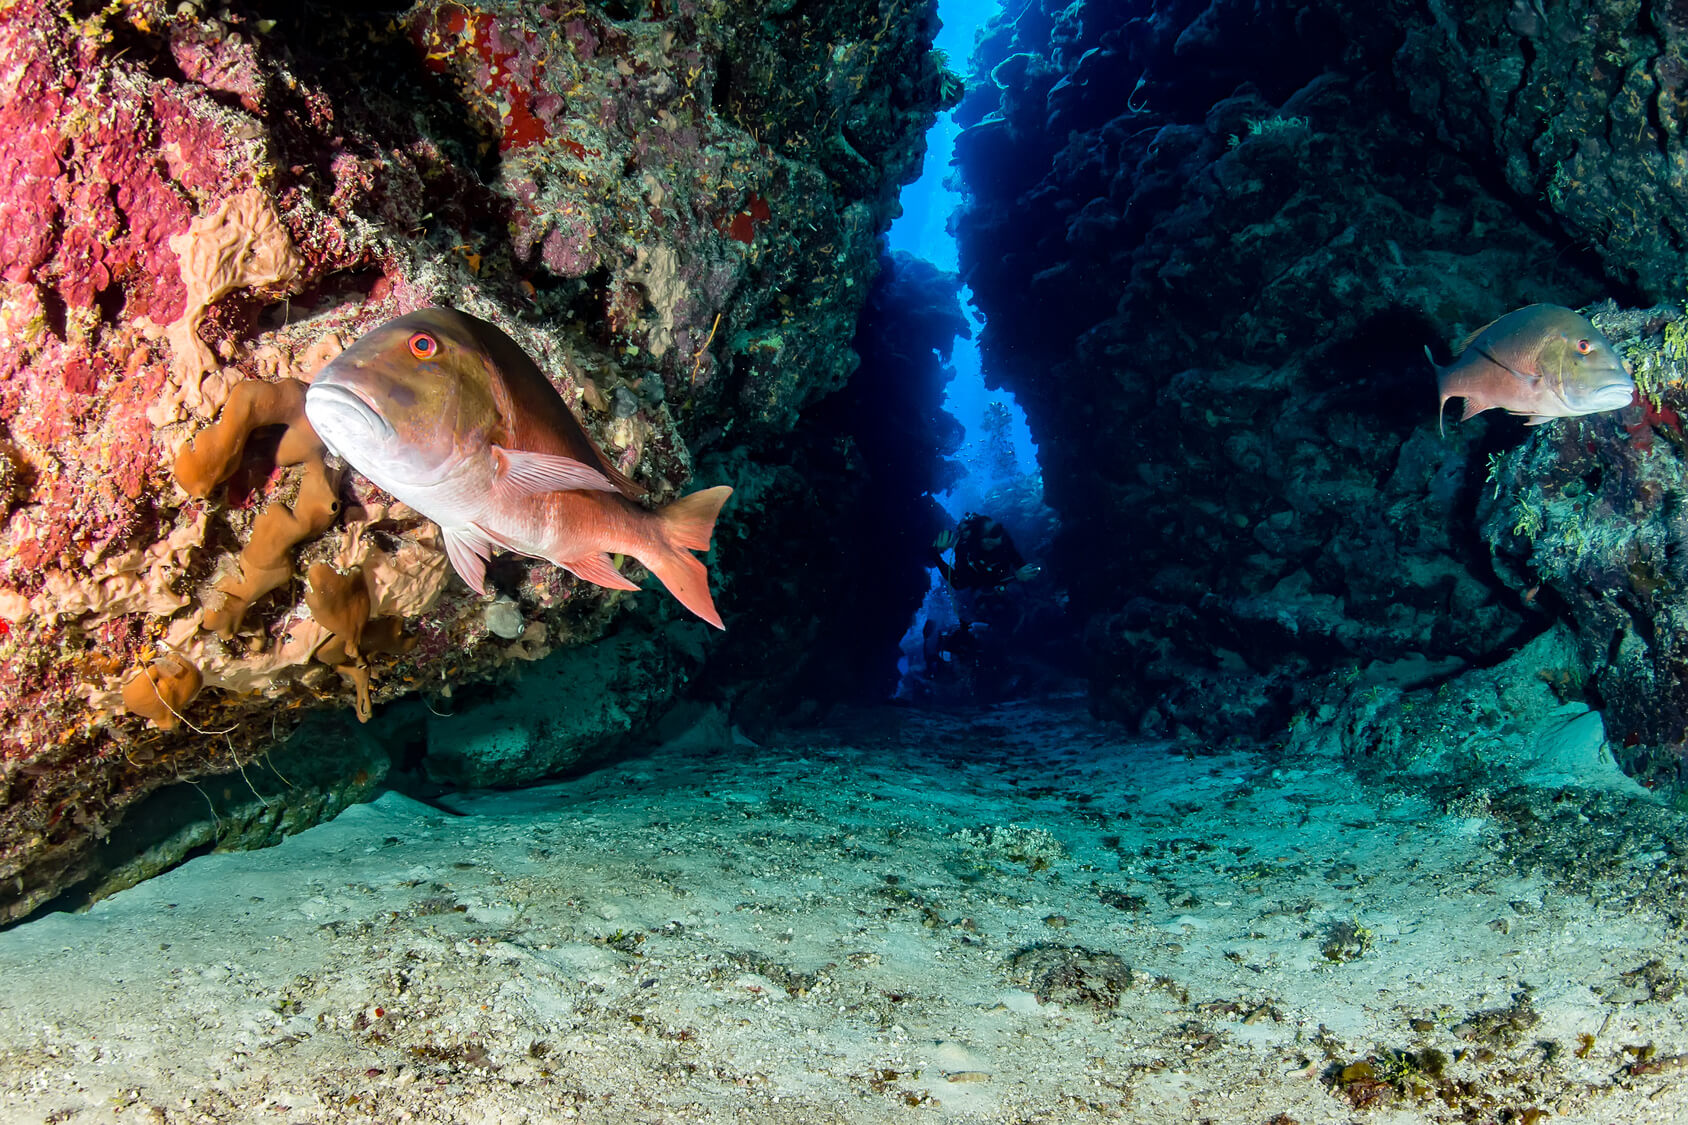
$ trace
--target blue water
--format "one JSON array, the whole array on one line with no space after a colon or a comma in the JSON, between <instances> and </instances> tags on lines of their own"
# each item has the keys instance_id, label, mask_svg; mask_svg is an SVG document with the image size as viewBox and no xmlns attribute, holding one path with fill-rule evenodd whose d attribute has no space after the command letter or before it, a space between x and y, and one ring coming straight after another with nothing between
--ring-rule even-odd
<instances>
[{"instance_id":1,"label":"blue water","mask_svg":"<svg viewBox=\"0 0 1688 1125\"><path fill-rule=\"evenodd\" d=\"M1017 472L1037 474L1036 446L1024 414L1009 391L987 389L977 342L983 323L973 305L971 290L962 288L963 311L973 328L972 339L957 339L951 360L955 374L946 392L945 410L962 424L967 434L959 458L970 473L951 490L935 497L951 516L958 519L969 510L979 510L996 482L991 476L984 420L992 403L1001 403L1009 409ZM928 150L921 178L902 192L903 215L893 223L888 236L890 249L907 251L951 272L959 269L956 242L946 226L962 197L947 185L958 128L951 113L944 113L928 134ZM951 70L962 73L973 50L975 31L1002 6L998 0L943 0L940 9L943 22L935 47L948 53Z\"/></svg>"},{"instance_id":2,"label":"blue water","mask_svg":"<svg viewBox=\"0 0 1688 1125\"><path fill-rule=\"evenodd\" d=\"M966 286L961 289L962 309L973 331L969 338L956 339L951 359L952 377L946 388L944 410L964 426L964 442L956 456L967 472L951 489L934 497L954 520L974 510L1002 517L1009 513L996 510L1001 487L1015 477L1032 477L1041 483L1036 446L1025 416L1011 392L987 388L978 341L984 323ZM943 113L928 134L928 147L921 178L901 192L902 213L888 233L889 249L905 251L952 272L959 268L957 243L947 225L963 198L949 183L956 137L960 131L952 113ZM943 0L940 9L943 24L934 46L948 54L950 70L963 73L973 50L976 31L1002 7L1000 0ZM936 568L928 568L929 590L904 637L898 671L907 677L911 664L921 665L921 631L929 618L945 628L958 620L952 593ZM993 447L986 420L993 407L1006 407L1009 420L1007 433L1012 445L1012 468L1006 469ZM898 694L904 696L909 686L906 679Z\"/></svg>"}]
</instances>

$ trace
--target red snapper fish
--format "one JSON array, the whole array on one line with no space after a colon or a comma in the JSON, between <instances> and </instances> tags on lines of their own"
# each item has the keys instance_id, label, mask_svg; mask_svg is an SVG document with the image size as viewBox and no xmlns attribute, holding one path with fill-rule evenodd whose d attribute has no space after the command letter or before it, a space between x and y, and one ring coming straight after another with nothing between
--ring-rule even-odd
<instances>
[{"instance_id":1,"label":"red snapper fish","mask_svg":"<svg viewBox=\"0 0 1688 1125\"><path fill-rule=\"evenodd\" d=\"M690 551L708 551L717 515L733 489L723 485L693 493L652 512L626 498L646 491L619 472L597 448L558 392L518 344L492 324L447 308L428 308L389 321L362 336L316 375L305 396L305 415L326 446L379 487L439 525L452 567L477 594L485 594L485 564L495 550L545 559L590 582L613 589L639 589L616 570L611 555L628 554L648 568L687 609L717 628L725 628L710 595L706 568Z\"/></svg>"},{"instance_id":2,"label":"red snapper fish","mask_svg":"<svg viewBox=\"0 0 1688 1125\"><path fill-rule=\"evenodd\" d=\"M1557 305L1537 304L1510 312L1470 335L1450 366L1438 368L1427 347L1426 354L1436 371L1440 395L1438 425L1442 433L1442 412L1451 397L1465 398L1462 421L1492 407L1528 417L1527 425L1539 425L1558 417L1571 417L1622 408L1632 401L1636 387L1621 357L1589 320L1573 310Z\"/></svg>"}]
</instances>

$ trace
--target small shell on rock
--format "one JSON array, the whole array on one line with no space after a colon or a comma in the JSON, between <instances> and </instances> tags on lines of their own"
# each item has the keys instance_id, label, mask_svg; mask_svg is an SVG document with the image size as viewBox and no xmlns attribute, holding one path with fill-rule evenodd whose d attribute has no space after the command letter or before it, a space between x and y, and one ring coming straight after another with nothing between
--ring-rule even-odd
<instances>
[{"instance_id":1,"label":"small shell on rock","mask_svg":"<svg viewBox=\"0 0 1688 1125\"><path fill-rule=\"evenodd\" d=\"M526 624L518 604L507 596L500 596L485 608L484 619L486 626L491 633L503 639L512 640L523 635L526 628Z\"/></svg>"}]
</instances>

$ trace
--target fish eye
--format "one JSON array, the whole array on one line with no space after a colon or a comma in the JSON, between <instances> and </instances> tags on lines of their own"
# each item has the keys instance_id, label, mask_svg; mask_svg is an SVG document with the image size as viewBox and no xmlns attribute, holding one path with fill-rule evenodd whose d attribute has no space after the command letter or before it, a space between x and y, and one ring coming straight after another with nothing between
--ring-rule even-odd
<instances>
[{"instance_id":1,"label":"fish eye","mask_svg":"<svg viewBox=\"0 0 1688 1125\"><path fill-rule=\"evenodd\" d=\"M1593 349L1592 343L1588 338L1578 339L1576 346L1576 350L1581 354L1589 354Z\"/></svg>"},{"instance_id":2,"label":"fish eye","mask_svg":"<svg viewBox=\"0 0 1688 1125\"><path fill-rule=\"evenodd\" d=\"M434 337L424 332L417 332L410 336L408 343L411 353L415 358L424 360L434 358L438 350L438 344Z\"/></svg>"}]
</instances>

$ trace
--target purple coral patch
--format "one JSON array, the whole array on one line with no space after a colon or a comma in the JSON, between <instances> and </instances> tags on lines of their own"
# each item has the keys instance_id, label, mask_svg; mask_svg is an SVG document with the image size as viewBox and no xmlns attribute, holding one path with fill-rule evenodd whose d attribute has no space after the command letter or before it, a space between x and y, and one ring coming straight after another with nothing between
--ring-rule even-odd
<instances>
[{"instance_id":1,"label":"purple coral patch","mask_svg":"<svg viewBox=\"0 0 1688 1125\"><path fill-rule=\"evenodd\" d=\"M581 19L576 18L564 25L570 43L578 56L585 61L593 59L599 45L599 40L592 30Z\"/></svg>"},{"instance_id":2,"label":"purple coral patch","mask_svg":"<svg viewBox=\"0 0 1688 1125\"><path fill-rule=\"evenodd\" d=\"M599 255L591 247L589 241L591 232L578 221L571 219L551 231L544 239L541 249L541 259L546 268L559 276L575 278L583 277L599 265Z\"/></svg>"}]
</instances>

